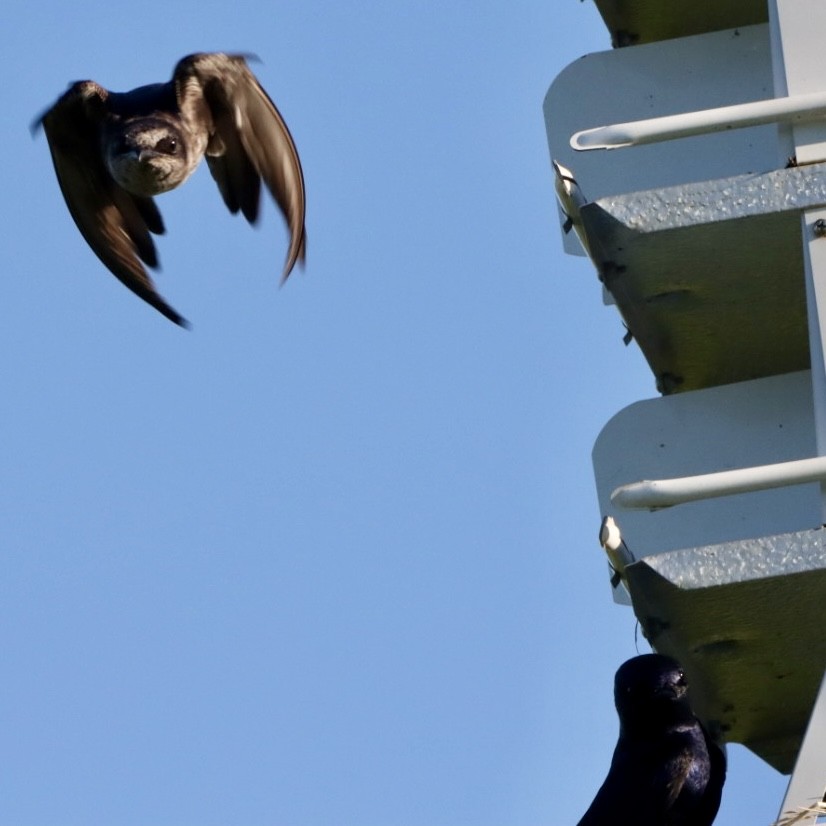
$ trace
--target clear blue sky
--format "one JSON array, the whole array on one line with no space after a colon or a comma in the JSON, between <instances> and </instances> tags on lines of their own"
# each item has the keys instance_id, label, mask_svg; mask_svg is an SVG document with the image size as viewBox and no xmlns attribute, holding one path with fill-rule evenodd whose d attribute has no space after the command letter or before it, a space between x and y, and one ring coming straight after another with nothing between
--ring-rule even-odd
<instances>
[{"instance_id":1,"label":"clear blue sky","mask_svg":"<svg viewBox=\"0 0 826 826\"><path fill-rule=\"evenodd\" d=\"M610 44L591 2L246 2L6 2L0 12L2 38L4 185L0 188L5 294L0 306L2 574L0 578L0 824L4 826L283 824L288 826L533 826L576 823L605 774L617 732L610 687L616 666L636 653L633 614L610 602L590 462L590 449L601 426L624 405L654 395L653 379L610 308L587 261L562 254L541 106L546 89L565 64ZM285 115L303 159L308 195L308 267L278 289L287 236L270 203L257 231L227 213L205 168L180 190L158 199L169 231L160 241L160 292L194 324L191 333L176 328L122 287L98 262L72 224L56 184L45 139L31 140L28 123L73 80L91 78L116 91L168 78L178 57L196 50L240 50L261 56L256 72ZM739 746L733 748L720 826L773 821L786 781Z\"/></svg>"}]
</instances>

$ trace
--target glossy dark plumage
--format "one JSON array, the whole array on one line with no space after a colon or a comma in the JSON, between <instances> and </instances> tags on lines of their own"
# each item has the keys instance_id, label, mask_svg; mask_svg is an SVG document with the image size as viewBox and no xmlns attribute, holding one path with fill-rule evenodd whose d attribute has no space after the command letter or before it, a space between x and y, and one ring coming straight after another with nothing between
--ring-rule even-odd
<instances>
[{"instance_id":1,"label":"glossy dark plumage","mask_svg":"<svg viewBox=\"0 0 826 826\"><path fill-rule=\"evenodd\" d=\"M687 693L687 684L679 663L671 658L656 653L634 657L622 665L615 676L615 701L620 721L620 732L608 775L578 826L710 826L718 811L726 770L725 754L708 734L692 710Z\"/></svg>"},{"instance_id":2,"label":"glossy dark plumage","mask_svg":"<svg viewBox=\"0 0 826 826\"><path fill-rule=\"evenodd\" d=\"M216 53L193 54L178 62L170 82L141 87L126 93L112 93L92 81L77 82L36 122L46 133L60 187L71 214L86 241L108 269L130 289L175 323L185 325L184 319L160 297L144 266L159 266L152 234L164 233L164 224L152 197L176 187L190 176L204 155L227 207L233 213L241 212L251 224L258 218L261 182L265 185L286 218L291 237L283 278L305 257L305 198L303 176L297 150L282 117L241 56Z\"/></svg>"}]
</instances>

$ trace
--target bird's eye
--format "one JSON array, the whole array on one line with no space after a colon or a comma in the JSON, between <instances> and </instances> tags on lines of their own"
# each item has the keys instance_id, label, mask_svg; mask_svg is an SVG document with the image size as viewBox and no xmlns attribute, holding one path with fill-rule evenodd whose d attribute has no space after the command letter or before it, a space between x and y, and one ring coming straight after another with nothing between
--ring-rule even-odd
<instances>
[{"instance_id":1,"label":"bird's eye","mask_svg":"<svg viewBox=\"0 0 826 826\"><path fill-rule=\"evenodd\" d=\"M157 151L165 154L172 155L176 154L178 147L178 143L176 139L172 137L164 137L157 142L156 147Z\"/></svg>"}]
</instances>

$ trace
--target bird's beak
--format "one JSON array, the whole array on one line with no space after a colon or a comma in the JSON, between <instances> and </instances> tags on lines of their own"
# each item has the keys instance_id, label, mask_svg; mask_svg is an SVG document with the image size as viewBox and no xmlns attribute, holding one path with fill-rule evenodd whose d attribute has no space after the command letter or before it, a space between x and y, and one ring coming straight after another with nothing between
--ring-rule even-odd
<instances>
[{"instance_id":1,"label":"bird's beak","mask_svg":"<svg viewBox=\"0 0 826 826\"><path fill-rule=\"evenodd\" d=\"M684 682L672 682L662 687L656 692L657 696L666 697L672 697L676 699L682 698L687 692L688 688L687 684Z\"/></svg>"}]
</instances>

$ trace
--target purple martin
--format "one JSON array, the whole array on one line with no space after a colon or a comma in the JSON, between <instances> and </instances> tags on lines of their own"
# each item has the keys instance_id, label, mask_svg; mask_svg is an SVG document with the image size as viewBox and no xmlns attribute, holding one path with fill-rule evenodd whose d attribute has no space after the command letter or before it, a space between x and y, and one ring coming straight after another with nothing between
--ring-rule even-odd
<instances>
[{"instance_id":1,"label":"purple martin","mask_svg":"<svg viewBox=\"0 0 826 826\"><path fill-rule=\"evenodd\" d=\"M163 220L152 197L177 187L189 177L204 156L230 213L241 212L251 225L257 220L262 181L284 215L291 237L282 279L286 279L295 264L305 259L305 195L302 169L293 139L281 115L240 54L200 53L180 59L169 82L144 86L125 93L112 93L91 80L75 82L33 125L45 131L61 191L79 231L106 267L126 286L176 324L187 326L185 320L160 297L144 265L156 268L159 262L151 235L164 233Z\"/></svg>"},{"instance_id":2,"label":"purple martin","mask_svg":"<svg viewBox=\"0 0 826 826\"><path fill-rule=\"evenodd\" d=\"M718 810L726 771L726 759L723 751L709 735L692 710L687 693L688 687L682 668L676 660L660 654L646 654L628 660L617 670L614 687L615 701L620 723L619 737L607 777L578 826L711 826Z\"/></svg>"}]
</instances>

